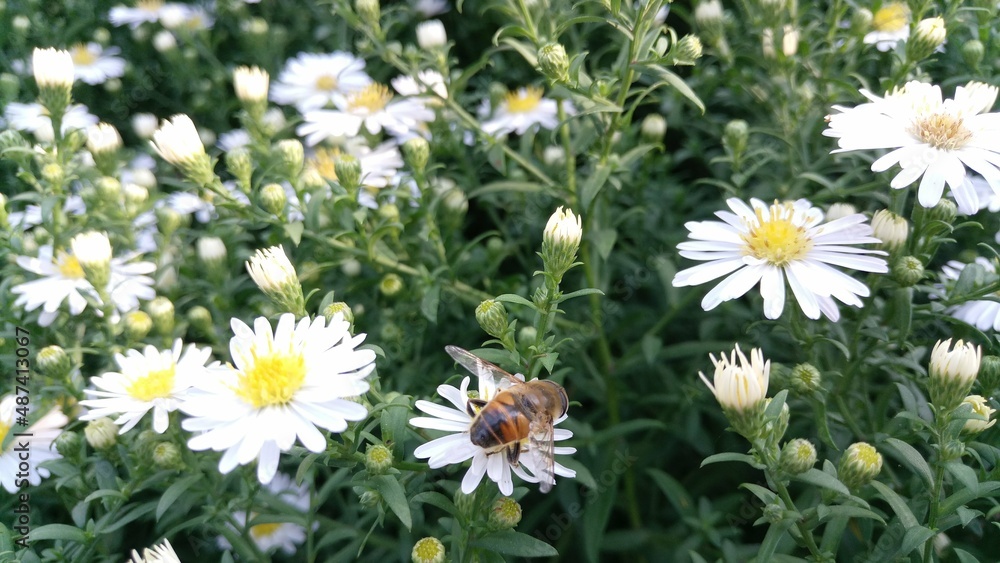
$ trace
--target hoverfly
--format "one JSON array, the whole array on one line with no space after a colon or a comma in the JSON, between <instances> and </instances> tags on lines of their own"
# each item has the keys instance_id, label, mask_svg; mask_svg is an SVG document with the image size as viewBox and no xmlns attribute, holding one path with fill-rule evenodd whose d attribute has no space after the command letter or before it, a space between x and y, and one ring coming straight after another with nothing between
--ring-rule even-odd
<instances>
[{"instance_id":1,"label":"hoverfly","mask_svg":"<svg viewBox=\"0 0 1000 563\"><path fill-rule=\"evenodd\" d=\"M532 457L540 482L540 492L547 493L555 483L554 438L554 421L567 413L569 402L565 390L555 382L537 379L526 382L461 348L454 346L446 346L446 350L450 356L467 370L480 378L507 380L510 385L504 388L498 388L497 394L488 401L481 399L469 399L467 405L468 414L473 418L469 430L470 439L472 443L486 450L488 455L503 452L511 466L518 467L523 441L528 440L528 454Z\"/></svg>"}]
</instances>

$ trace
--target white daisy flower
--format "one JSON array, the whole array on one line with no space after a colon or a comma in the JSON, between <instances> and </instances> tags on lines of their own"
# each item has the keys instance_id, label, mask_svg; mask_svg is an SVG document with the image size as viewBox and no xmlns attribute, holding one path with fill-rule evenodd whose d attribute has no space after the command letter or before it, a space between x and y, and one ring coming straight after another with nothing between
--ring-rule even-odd
<instances>
[{"instance_id":1,"label":"white daisy flower","mask_svg":"<svg viewBox=\"0 0 1000 563\"><path fill-rule=\"evenodd\" d=\"M331 181L337 181L335 166L337 158L344 154L355 157L361 165L361 184L366 187L378 189L394 184L398 181L398 171L405 165L397 145L391 142L382 143L373 148L367 146L362 140L345 143L344 148L332 147L317 147L307 159L307 166L313 168L324 178Z\"/></svg>"},{"instance_id":2,"label":"white daisy flower","mask_svg":"<svg viewBox=\"0 0 1000 563\"><path fill-rule=\"evenodd\" d=\"M386 86L377 83L373 83L344 97L337 97L334 102L338 109L333 110L321 109L304 112L303 123L297 127L296 133L304 138L306 144L312 146L331 137L356 137L363 128L372 134L379 134L383 129L395 136L402 136L419 129L422 124L434 120L434 113L425 107L422 101L416 98L406 98L393 100L393 95Z\"/></svg>"},{"instance_id":3,"label":"white daisy flower","mask_svg":"<svg viewBox=\"0 0 1000 563\"><path fill-rule=\"evenodd\" d=\"M193 450L223 451L218 470L224 474L241 465L258 459L257 476L261 483L268 484L277 472L280 453L291 449L297 438L308 451L323 452L328 442L320 428L337 433L347 430L347 421L361 421L368 414L363 405L345 399L367 392L369 385L364 379L374 368L375 352L358 348L366 335L350 336L348 322L338 315L327 325L324 317L301 319L297 324L294 315L288 313L281 316L274 331L265 317L256 318L253 329L236 318L231 323L234 335L230 342L232 364L213 371L213 377L200 378L179 408L190 417L181 422L183 428L196 434L187 444Z\"/></svg>"},{"instance_id":4,"label":"white daisy flower","mask_svg":"<svg viewBox=\"0 0 1000 563\"><path fill-rule=\"evenodd\" d=\"M151 548L144 549L141 556L135 549L131 551L132 559L125 563L182 563L168 540L164 539L162 543L155 545Z\"/></svg>"},{"instance_id":5,"label":"white daisy flower","mask_svg":"<svg viewBox=\"0 0 1000 563\"><path fill-rule=\"evenodd\" d=\"M957 88L953 99L942 100L940 86L913 81L881 98L865 90L860 92L871 101L853 108L834 106L838 113L828 117L829 128L822 133L827 136L838 138L838 152L875 149L895 149L875 161L870 168L875 172L882 172L899 163L901 170L892 180L890 186L895 189L902 189L921 179L918 191L918 200L923 207L932 207L940 200L946 183L954 192L959 201L970 198L971 184L967 183L967 167L983 176L996 193L1000 193L1000 114L988 112L995 103L998 91L996 87L974 82Z\"/></svg>"},{"instance_id":6,"label":"white daisy flower","mask_svg":"<svg viewBox=\"0 0 1000 563\"><path fill-rule=\"evenodd\" d=\"M1000 331L1000 302L988 300L975 300L965 302L949 309L948 313L953 317L969 324L983 331L991 330ZM958 280L962 272L969 264L954 260L950 260L941 268L943 281L947 284ZM991 276L995 279L997 271L996 266L991 260L983 257L977 257L974 263L980 266Z\"/></svg>"},{"instance_id":7,"label":"white daisy flower","mask_svg":"<svg viewBox=\"0 0 1000 563\"><path fill-rule=\"evenodd\" d=\"M175 211L183 215L193 215L198 222L202 223L206 223L217 217L215 210L215 206L210 202L204 200L196 194L189 192L173 192L164 199L157 202L158 205L164 205L168 206Z\"/></svg>"},{"instance_id":8,"label":"white daisy flower","mask_svg":"<svg viewBox=\"0 0 1000 563\"><path fill-rule=\"evenodd\" d=\"M413 9L425 17L430 17L450 11L450 3L446 0L411 0L411 2Z\"/></svg>"},{"instance_id":9,"label":"white daisy flower","mask_svg":"<svg viewBox=\"0 0 1000 563\"><path fill-rule=\"evenodd\" d=\"M501 136L513 132L519 135L523 134L532 126L536 124L545 129L553 129L559 124L558 115L558 102L543 97L543 90L539 87L523 87L508 93L495 110L492 118L482 124L483 131L490 135ZM570 102L563 102L567 114L572 114L575 110Z\"/></svg>"},{"instance_id":10,"label":"white daisy flower","mask_svg":"<svg viewBox=\"0 0 1000 563\"><path fill-rule=\"evenodd\" d=\"M300 53L297 57L288 60L276 83L272 84L270 94L271 101L283 105L294 105L302 112L319 109L350 93L361 89L371 83L371 78L364 72L365 62L349 53L337 51L329 54Z\"/></svg>"},{"instance_id":11,"label":"white daisy flower","mask_svg":"<svg viewBox=\"0 0 1000 563\"><path fill-rule=\"evenodd\" d=\"M42 211L40 205L28 204L23 211L11 212L8 217L8 222L12 227L16 227L26 231L33 227L43 223ZM73 194L66 197L63 207L63 212L67 215L83 215L86 211L86 204L81 196Z\"/></svg>"},{"instance_id":12,"label":"white daisy flower","mask_svg":"<svg viewBox=\"0 0 1000 563\"><path fill-rule=\"evenodd\" d=\"M120 49L113 47L104 48L98 42L76 44L70 51L74 66L75 78L91 85L101 84L111 78L118 78L124 75L126 63L125 59L118 56Z\"/></svg>"},{"instance_id":13,"label":"white daisy flower","mask_svg":"<svg viewBox=\"0 0 1000 563\"><path fill-rule=\"evenodd\" d=\"M410 424L417 427L452 432L447 435L430 441L416 448L414 456L428 459L428 466L433 469L472 460L470 467L462 481L461 488L464 493L471 494L481 482L484 475L496 482L502 495L510 496L513 492L512 472L526 482L537 483L545 468L537 467L533 456L527 454L530 447L528 439L522 442L518 468L511 466L503 452L490 452L471 441L469 431L473 418L468 411L470 377L465 376L459 388L448 385L440 385L437 389L439 395L451 403L455 408L447 407L423 400L416 401L415 405L419 410L433 416L411 418ZM478 398L488 402L500 391L510 386L511 382L505 379L498 382L490 375L479 377ZM576 472L557 462L554 469L556 475L572 478L576 476ZM556 428L554 432L554 441L560 441L572 438L572 431ZM554 452L557 456L574 454L576 449L572 447L555 447ZM554 423L565 421L565 415Z\"/></svg>"},{"instance_id":14,"label":"white daisy flower","mask_svg":"<svg viewBox=\"0 0 1000 563\"><path fill-rule=\"evenodd\" d=\"M429 102L437 101L434 95L444 98L448 98L448 91L444 78L439 72L431 70L423 70L418 72L417 76L402 75L392 79L391 83L393 87L400 95L413 97L420 96L426 96Z\"/></svg>"},{"instance_id":15,"label":"white daisy flower","mask_svg":"<svg viewBox=\"0 0 1000 563\"><path fill-rule=\"evenodd\" d=\"M0 482L9 493L15 493L24 486L24 479L32 486L38 486L43 478L48 478L51 472L40 466L42 462L62 458L52 445L69 419L56 407L25 429L17 422L22 415L18 413L15 395L6 395L0 402L0 448ZM31 461L26 478L20 468L24 448L28 449ZM23 436L8 436L13 431L27 435Z\"/></svg>"},{"instance_id":16,"label":"white daisy flower","mask_svg":"<svg viewBox=\"0 0 1000 563\"><path fill-rule=\"evenodd\" d=\"M40 141L50 142L55 138L51 120L45 108L40 103L25 103L12 102L6 105L4 113L8 126L16 130L30 132ZM98 118L89 112L87 108L80 104L73 104L68 107L62 119L61 130L63 135L74 129L81 129L85 130L99 122Z\"/></svg>"},{"instance_id":17,"label":"white daisy flower","mask_svg":"<svg viewBox=\"0 0 1000 563\"><path fill-rule=\"evenodd\" d=\"M217 141L216 146L224 152L228 152L238 148L250 145L252 142L250 135L245 129L236 129L220 135Z\"/></svg>"},{"instance_id":18,"label":"white daisy flower","mask_svg":"<svg viewBox=\"0 0 1000 563\"><path fill-rule=\"evenodd\" d=\"M711 310L723 302L741 297L759 282L764 302L764 315L771 320L780 317L785 303L785 278L804 314L811 319L818 319L821 313L834 322L839 319L839 310L833 298L858 308L864 305L859 298L871 294L865 285L831 266L840 266L867 272L886 273L888 269L885 260L872 255L887 255L882 251L859 248L852 245L881 242L874 237L864 215L854 214L823 224L823 212L805 200L768 205L757 199L751 199L750 206L738 198L731 198L726 201L732 212L720 211L715 214L721 221L689 222L685 224L692 240L678 245L681 257L708 262L679 272L672 281L674 287L694 286L728 276L705 296L701 304L705 310Z\"/></svg>"},{"instance_id":19,"label":"white daisy flower","mask_svg":"<svg viewBox=\"0 0 1000 563\"><path fill-rule=\"evenodd\" d=\"M271 523L252 525L249 530L250 537L262 552L267 553L280 549L284 554L293 555L306 538L306 528L300 525L286 522L273 522ZM279 472L265 488L279 500L303 513L307 512L310 507L309 491L307 484L296 485L290 476ZM241 526L245 526L248 514L244 511L234 511L233 516L235 521ZM217 543L221 549L231 549L231 544L222 536L217 536ZM251 513L251 520L257 517L257 513Z\"/></svg>"},{"instance_id":20,"label":"white daisy flower","mask_svg":"<svg viewBox=\"0 0 1000 563\"><path fill-rule=\"evenodd\" d=\"M894 48L898 42L907 40L909 36L911 12L905 2L887 2L873 15L872 24L872 30L865 35L862 41L866 44L874 44L879 51L885 52Z\"/></svg>"},{"instance_id":21,"label":"white daisy flower","mask_svg":"<svg viewBox=\"0 0 1000 563\"><path fill-rule=\"evenodd\" d=\"M160 16L163 5L162 0L138 0L134 8L123 6L116 6L110 9L108 16L109 22L116 26L128 25L130 28L134 29L145 23L153 23L159 21Z\"/></svg>"},{"instance_id":22,"label":"white daisy flower","mask_svg":"<svg viewBox=\"0 0 1000 563\"><path fill-rule=\"evenodd\" d=\"M146 346L142 351L130 350L124 355L115 353L115 359L120 368L120 372L107 372L90 380L97 389L86 389L85 393L94 398L79 402L90 409L80 420L94 420L108 416L120 415L114 422L122 427L118 434L123 434L133 428L149 411L153 411L153 430L162 434L169 426L169 413L177 409L183 395L197 378L207 376L204 369L212 350L207 347L200 349L193 344L184 349L181 339L177 339L172 349L161 351L152 346Z\"/></svg>"}]
</instances>

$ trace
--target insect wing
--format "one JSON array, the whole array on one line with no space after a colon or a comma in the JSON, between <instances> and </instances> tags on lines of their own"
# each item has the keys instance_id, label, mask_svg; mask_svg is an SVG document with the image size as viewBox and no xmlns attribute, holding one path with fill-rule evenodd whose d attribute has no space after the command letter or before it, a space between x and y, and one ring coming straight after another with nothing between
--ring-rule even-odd
<instances>
[{"instance_id":1,"label":"insect wing","mask_svg":"<svg viewBox=\"0 0 1000 563\"><path fill-rule=\"evenodd\" d=\"M468 351L458 347L449 345L445 347L446 352L458 363L470 372L480 378L484 378L492 381L499 386L501 381L506 380L513 384L523 383L504 370L495 365L480 358Z\"/></svg>"},{"instance_id":2,"label":"insect wing","mask_svg":"<svg viewBox=\"0 0 1000 563\"><path fill-rule=\"evenodd\" d=\"M550 491L555 482L554 435L554 423L552 417L547 413L541 413L531 422L529 440L531 458L533 462L535 476L539 479L541 492L546 493Z\"/></svg>"}]
</instances>

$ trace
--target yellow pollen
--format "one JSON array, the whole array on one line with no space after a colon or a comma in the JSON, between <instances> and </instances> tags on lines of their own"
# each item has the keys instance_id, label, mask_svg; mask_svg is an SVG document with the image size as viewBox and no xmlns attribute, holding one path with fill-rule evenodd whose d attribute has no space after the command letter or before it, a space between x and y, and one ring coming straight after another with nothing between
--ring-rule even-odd
<instances>
[{"instance_id":1,"label":"yellow pollen","mask_svg":"<svg viewBox=\"0 0 1000 563\"><path fill-rule=\"evenodd\" d=\"M273 535L281 525L280 523L269 523L265 524L260 524L252 526L249 533L256 539L265 538Z\"/></svg>"},{"instance_id":2,"label":"yellow pollen","mask_svg":"<svg viewBox=\"0 0 1000 563\"><path fill-rule=\"evenodd\" d=\"M512 113L522 113L532 111L540 104L543 93L542 88L531 86L510 92L505 97L508 111Z\"/></svg>"},{"instance_id":3,"label":"yellow pollen","mask_svg":"<svg viewBox=\"0 0 1000 563\"><path fill-rule=\"evenodd\" d=\"M11 428L11 427L4 423L5 422L0 422L0 449L2 449L3 443L5 439Z\"/></svg>"},{"instance_id":4,"label":"yellow pollen","mask_svg":"<svg viewBox=\"0 0 1000 563\"><path fill-rule=\"evenodd\" d=\"M877 31L886 32L892 32L899 31L908 25L909 15L909 9L905 4L894 2L884 6L874 14L872 24L873 28Z\"/></svg>"},{"instance_id":5,"label":"yellow pollen","mask_svg":"<svg viewBox=\"0 0 1000 563\"><path fill-rule=\"evenodd\" d=\"M946 150L954 150L962 147L971 139L972 133L965 126L963 118L945 113L937 113L921 118L914 122L910 129L911 134L935 148Z\"/></svg>"},{"instance_id":6,"label":"yellow pollen","mask_svg":"<svg viewBox=\"0 0 1000 563\"><path fill-rule=\"evenodd\" d=\"M371 113L381 111L391 99L392 95L386 86L377 83L373 83L363 89L351 95L348 104L352 110L364 109Z\"/></svg>"},{"instance_id":7,"label":"yellow pollen","mask_svg":"<svg viewBox=\"0 0 1000 563\"><path fill-rule=\"evenodd\" d=\"M134 398L147 402L157 398L164 398L169 396L174 386L175 370L175 366L172 362L169 367L164 369L151 371L145 375L135 380L128 386L127 391Z\"/></svg>"},{"instance_id":8,"label":"yellow pollen","mask_svg":"<svg viewBox=\"0 0 1000 563\"><path fill-rule=\"evenodd\" d=\"M60 272L65 278L77 279L81 279L85 278L83 269L79 262L75 257L64 252L60 252L57 261L57 266Z\"/></svg>"},{"instance_id":9,"label":"yellow pollen","mask_svg":"<svg viewBox=\"0 0 1000 563\"><path fill-rule=\"evenodd\" d=\"M745 243L744 254L766 261L775 266L783 266L789 262L803 258L814 245L805 228L793 223L794 209L790 203L782 204L775 202L769 209L770 218L765 218L762 209L756 209L757 224L751 226L749 232L741 236Z\"/></svg>"},{"instance_id":10,"label":"yellow pollen","mask_svg":"<svg viewBox=\"0 0 1000 563\"><path fill-rule=\"evenodd\" d=\"M71 50L71 57L75 65L84 66L88 66L96 62L98 57L88 50L87 46L81 43L74 46Z\"/></svg>"},{"instance_id":11,"label":"yellow pollen","mask_svg":"<svg viewBox=\"0 0 1000 563\"><path fill-rule=\"evenodd\" d=\"M289 349L286 353L269 349L265 355L258 355L256 350L251 351L252 358L248 363L249 367L239 374L239 383L236 391L237 395L257 408L287 404L304 382L306 373L304 357L298 351Z\"/></svg>"},{"instance_id":12,"label":"yellow pollen","mask_svg":"<svg viewBox=\"0 0 1000 563\"><path fill-rule=\"evenodd\" d=\"M319 90L328 92L336 90L338 86L338 81L336 77L328 74L317 77L315 83L315 87Z\"/></svg>"},{"instance_id":13,"label":"yellow pollen","mask_svg":"<svg viewBox=\"0 0 1000 563\"><path fill-rule=\"evenodd\" d=\"M154 11L158 11L162 6L162 0L139 0L136 4L136 8L142 10L153 12Z\"/></svg>"},{"instance_id":14,"label":"yellow pollen","mask_svg":"<svg viewBox=\"0 0 1000 563\"><path fill-rule=\"evenodd\" d=\"M339 148L330 148L318 147L315 151L314 157L309 160L310 165L324 178L331 181L337 181L337 177L335 169L335 163L342 153Z\"/></svg>"}]
</instances>

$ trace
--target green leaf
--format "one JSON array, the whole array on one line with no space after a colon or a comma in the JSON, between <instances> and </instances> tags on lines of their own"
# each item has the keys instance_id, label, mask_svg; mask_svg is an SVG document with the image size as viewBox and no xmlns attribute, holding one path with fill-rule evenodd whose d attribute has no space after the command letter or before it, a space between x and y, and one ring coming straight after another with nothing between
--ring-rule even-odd
<instances>
[{"instance_id":1,"label":"green leaf","mask_svg":"<svg viewBox=\"0 0 1000 563\"><path fill-rule=\"evenodd\" d=\"M30 539L33 543L42 540L57 540L77 542L83 543L86 539L87 535L85 531L73 526L62 524L47 524L31 530Z\"/></svg>"},{"instance_id":2,"label":"green leaf","mask_svg":"<svg viewBox=\"0 0 1000 563\"><path fill-rule=\"evenodd\" d=\"M820 516L819 521L822 522L830 519L842 517L847 518L864 518L876 520L885 526L885 521L880 515L868 509L860 507L847 505L835 505L833 506L825 507L822 515Z\"/></svg>"},{"instance_id":3,"label":"green leaf","mask_svg":"<svg viewBox=\"0 0 1000 563\"><path fill-rule=\"evenodd\" d=\"M775 551L779 543L787 531L794 523L790 520L785 519L772 524L769 528L758 550L755 561L764 562L771 561Z\"/></svg>"},{"instance_id":4,"label":"green leaf","mask_svg":"<svg viewBox=\"0 0 1000 563\"><path fill-rule=\"evenodd\" d=\"M954 553L961 563L980 563L976 557L969 553L961 549L957 548L953 548Z\"/></svg>"},{"instance_id":5,"label":"green leaf","mask_svg":"<svg viewBox=\"0 0 1000 563\"><path fill-rule=\"evenodd\" d=\"M960 461L953 461L946 464L946 468L965 488L974 490L978 489L978 480L975 471Z\"/></svg>"},{"instance_id":6,"label":"green leaf","mask_svg":"<svg viewBox=\"0 0 1000 563\"><path fill-rule=\"evenodd\" d=\"M289 239L297 246L300 244L302 235L304 231L304 223L300 221L284 224L284 229Z\"/></svg>"},{"instance_id":7,"label":"green leaf","mask_svg":"<svg viewBox=\"0 0 1000 563\"><path fill-rule=\"evenodd\" d=\"M503 294L496 297L495 300L502 302L518 304L523 305L535 310L535 305L529 300L519 295L513 294Z\"/></svg>"},{"instance_id":8,"label":"green leaf","mask_svg":"<svg viewBox=\"0 0 1000 563\"><path fill-rule=\"evenodd\" d=\"M455 516L458 516L458 511L451 499L441 493L434 491L425 491L414 496L410 502L429 504L437 507Z\"/></svg>"},{"instance_id":9,"label":"green leaf","mask_svg":"<svg viewBox=\"0 0 1000 563\"><path fill-rule=\"evenodd\" d=\"M846 495L850 495L850 491L840 480L833 476L816 468L812 468L805 472L794 476L793 479L811 484Z\"/></svg>"},{"instance_id":10,"label":"green leaf","mask_svg":"<svg viewBox=\"0 0 1000 563\"><path fill-rule=\"evenodd\" d=\"M604 186L611 172L610 166L606 165L598 165L583 184L580 189L582 206L585 210L589 208L590 204Z\"/></svg>"},{"instance_id":11,"label":"green leaf","mask_svg":"<svg viewBox=\"0 0 1000 563\"><path fill-rule=\"evenodd\" d=\"M170 507L190 486L202 479L201 475L189 475L174 483L164 491L158 503L155 514L156 521L159 521L162 516Z\"/></svg>"},{"instance_id":12,"label":"green leaf","mask_svg":"<svg viewBox=\"0 0 1000 563\"><path fill-rule=\"evenodd\" d=\"M544 186L538 183L532 182L503 180L489 183L481 186L471 191L468 196L471 199L494 193L536 193L544 191Z\"/></svg>"},{"instance_id":13,"label":"green leaf","mask_svg":"<svg viewBox=\"0 0 1000 563\"><path fill-rule=\"evenodd\" d=\"M918 451L909 444L898 439L889 437L882 444L883 449L889 454L903 462L905 464L923 480L925 485L930 489L933 485L933 477L932 472L928 463Z\"/></svg>"},{"instance_id":14,"label":"green leaf","mask_svg":"<svg viewBox=\"0 0 1000 563\"><path fill-rule=\"evenodd\" d=\"M398 517L408 531L412 525L412 519L409 506L404 488L393 475L381 475L373 478L372 482L394 514Z\"/></svg>"},{"instance_id":15,"label":"green leaf","mask_svg":"<svg viewBox=\"0 0 1000 563\"><path fill-rule=\"evenodd\" d=\"M421 301L421 312L427 320L435 324L437 320L438 309L440 300L441 286L437 284L432 284L425 292Z\"/></svg>"},{"instance_id":16,"label":"green leaf","mask_svg":"<svg viewBox=\"0 0 1000 563\"><path fill-rule=\"evenodd\" d=\"M645 334L641 341L641 348L643 356L646 361L647 365L653 366L656 359L663 346L662 340L658 336L651 334Z\"/></svg>"},{"instance_id":17,"label":"green leaf","mask_svg":"<svg viewBox=\"0 0 1000 563\"><path fill-rule=\"evenodd\" d=\"M674 507L677 512L682 516L690 513L694 506L693 501L684 486L670 475L656 468L647 470L647 472Z\"/></svg>"},{"instance_id":18,"label":"green leaf","mask_svg":"<svg viewBox=\"0 0 1000 563\"><path fill-rule=\"evenodd\" d=\"M922 546L925 542L936 534L935 532L922 526L915 526L907 529L900 547L897 553L900 556L905 556L918 547Z\"/></svg>"},{"instance_id":19,"label":"green leaf","mask_svg":"<svg viewBox=\"0 0 1000 563\"><path fill-rule=\"evenodd\" d=\"M774 396L765 409L764 416L768 420L777 418L783 409L788 395L788 389L781 391Z\"/></svg>"},{"instance_id":20,"label":"green leaf","mask_svg":"<svg viewBox=\"0 0 1000 563\"><path fill-rule=\"evenodd\" d=\"M502 554L520 557L553 557L558 556L558 551L550 545L530 535L510 530L506 530L482 536L471 542L472 546Z\"/></svg>"},{"instance_id":21,"label":"green leaf","mask_svg":"<svg viewBox=\"0 0 1000 563\"><path fill-rule=\"evenodd\" d=\"M405 396L398 396L381 412L380 423L383 440L387 445L391 444L394 456L398 460L404 458L404 449L409 408L409 398Z\"/></svg>"},{"instance_id":22,"label":"green leaf","mask_svg":"<svg viewBox=\"0 0 1000 563\"><path fill-rule=\"evenodd\" d=\"M594 241L599 254L603 260L607 260L617 240L618 232L613 228L593 230L591 235Z\"/></svg>"},{"instance_id":23,"label":"green leaf","mask_svg":"<svg viewBox=\"0 0 1000 563\"><path fill-rule=\"evenodd\" d=\"M557 304L575 298L593 294L601 295L601 296L605 295L603 291L599 289L593 288L587 288L575 291L565 294L563 294L557 302Z\"/></svg>"},{"instance_id":24,"label":"green leaf","mask_svg":"<svg viewBox=\"0 0 1000 563\"><path fill-rule=\"evenodd\" d=\"M905 500L887 486L876 480L871 482L871 484L882 498L889 504L893 511L899 519L901 524L906 528L917 526L918 522Z\"/></svg>"},{"instance_id":25,"label":"green leaf","mask_svg":"<svg viewBox=\"0 0 1000 563\"><path fill-rule=\"evenodd\" d=\"M117 490L113 490L101 489L94 492L87 496L83 501L87 503L100 498L108 497L112 497L124 500L127 500L125 495Z\"/></svg>"},{"instance_id":26,"label":"green leaf","mask_svg":"<svg viewBox=\"0 0 1000 563\"><path fill-rule=\"evenodd\" d=\"M744 483L739 486L749 491L761 501L765 504L769 504L777 498L777 494L770 490L762 486L750 483Z\"/></svg>"},{"instance_id":27,"label":"green leaf","mask_svg":"<svg viewBox=\"0 0 1000 563\"><path fill-rule=\"evenodd\" d=\"M679 76L659 65L649 65L644 67L652 71L658 78L671 86L692 103L704 114L706 110L704 104L693 90Z\"/></svg>"},{"instance_id":28,"label":"green leaf","mask_svg":"<svg viewBox=\"0 0 1000 563\"><path fill-rule=\"evenodd\" d=\"M117 530L136 520L154 512L156 507L152 502L144 504L132 505L122 513L110 513L97 522L95 528L96 533L103 534L108 534Z\"/></svg>"},{"instance_id":29,"label":"green leaf","mask_svg":"<svg viewBox=\"0 0 1000 563\"><path fill-rule=\"evenodd\" d=\"M982 483L974 489L963 489L946 498L941 504L940 514L949 514L958 508L977 498L990 496L1000 488L1000 482L991 481Z\"/></svg>"},{"instance_id":30,"label":"green leaf","mask_svg":"<svg viewBox=\"0 0 1000 563\"><path fill-rule=\"evenodd\" d=\"M743 462L754 466L756 462L752 456L745 454L741 454L730 452L725 452L709 456L702 461L701 468L714 463L725 462Z\"/></svg>"}]
</instances>

